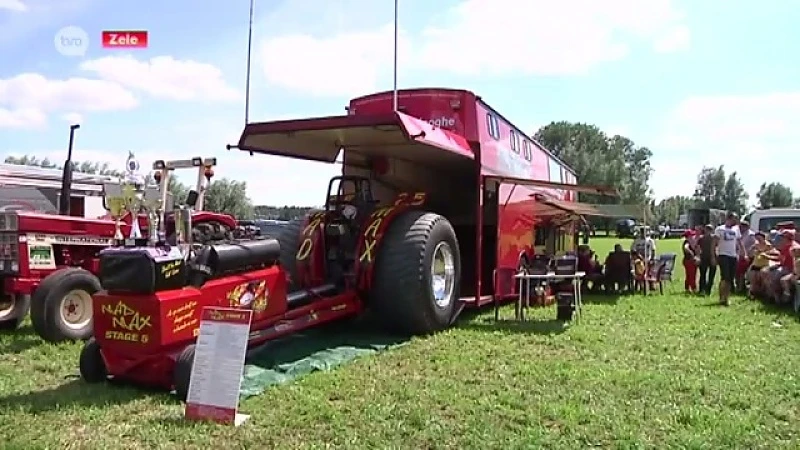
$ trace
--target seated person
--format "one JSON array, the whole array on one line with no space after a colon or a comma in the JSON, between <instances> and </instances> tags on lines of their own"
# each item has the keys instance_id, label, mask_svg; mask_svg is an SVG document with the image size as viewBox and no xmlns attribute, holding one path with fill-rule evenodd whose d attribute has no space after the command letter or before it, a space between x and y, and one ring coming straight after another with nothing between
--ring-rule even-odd
<instances>
[{"instance_id":1,"label":"seated person","mask_svg":"<svg viewBox=\"0 0 800 450\"><path fill-rule=\"evenodd\" d=\"M765 292L764 275L767 274L769 267L776 265L779 260L779 254L773 248L769 241L767 241L765 233L760 231L755 234L756 243L750 249L749 256L751 263L748 269L746 276L750 285L750 296L755 297L762 296Z\"/></svg>"},{"instance_id":2,"label":"seated person","mask_svg":"<svg viewBox=\"0 0 800 450\"><path fill-rule=\"evenodd\" d=\"M625 252L621 244L615 244L613 252L609 253L604 263L605 270L604 277L607 291L618 291L624 286L628 286L630 279L631 265L630 254Z\"/></svg>"},{"instance_id":3,"label":"seated person","mask_svg":"<svg viewBox=\"0 0 800 450\"><path fill-rule=\"evenodd\" d=\"M592 282L591 290L595 291L599 290L603 279L602 268L599 264L593 257L593 252L586 246L579 246L578 253L577 271L586 273L581 282L581 288L585 290L588 286L588 283Z\"/></svg>"},{"instance_id":4,"label":"seated person","mask_svg":"<svg viewBox=\"0 0 800 450\"><path fill-rule=\"evenodd\" d=\"M796 234L795 230L786 228L780 231L777 248L779 253L780 264L772 272L770 290L770 298L774 299L776 303L783 304L791 301L797 279L795 272L795 263L796 259L800 258L800 245L795 240Z\"/></svg>"}]
</instances>

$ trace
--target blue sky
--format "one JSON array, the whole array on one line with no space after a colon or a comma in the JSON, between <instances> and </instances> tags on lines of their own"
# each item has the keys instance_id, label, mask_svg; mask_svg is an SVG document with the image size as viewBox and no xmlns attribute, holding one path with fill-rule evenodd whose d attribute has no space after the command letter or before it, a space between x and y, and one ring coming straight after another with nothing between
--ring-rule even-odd
<instances>
[{"instance_id":1,"label":"blue sky","mask_svg":"<svg viewBox=\"0 0 800 450\"><path fill-rule=\"evenodd\" d=\"M771 0L763 3L653 0L562 1L518 0L401 0L401 87L440 86L472 89L524 130L533 131L552 120L593 122L609 133L621 133L652 150L656 198L693 192L695 176L703 165L722 165L739 172L752 194L763 181L783 181L800 194L800 184L790 164L773 164L784 153L795 152L800 133L800 62L795 56L800 38L800 9L790 0ZM225 151L224 145L238 139L243 121L248 1L174 0L166 2L102 2L98 0L0 0L0 138L2 155L28 153L63 160L69 121L80 120L75 157L122 165L130 149L146 164L156 158L218 156L220 175L248 181L250 197L257 203L319 204L333 167ZM341 114L350 97L391 88L393 2L362 0L257 0L250 120ZM98 45L102 29L147 29L151 44L144 50L107 50ZM85 57L65 57L55 50L54 35L64 26L80 26L92 39Z\"/></svg>"}]
</instances>

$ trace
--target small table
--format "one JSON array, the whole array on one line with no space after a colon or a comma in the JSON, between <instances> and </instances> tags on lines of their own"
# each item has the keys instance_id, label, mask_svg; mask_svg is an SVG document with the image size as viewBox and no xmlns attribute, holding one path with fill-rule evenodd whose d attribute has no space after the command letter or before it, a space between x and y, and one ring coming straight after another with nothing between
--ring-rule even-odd
<instances>
[{"instance_id":1,"label":"small table","mask_svg":"<svg viewBox=\"0 0 800 450\"><path fill-rule=\"evenodd\" d=\"M573 292L576 305L576 311L578 320L582 315L582 295L580 287L581 279L586 276L586 272L576 272L573 274L557 274L554 272L549 272L545 274L527 274L524 272L520 272L513 277L519 281L518 288L518 296L516 301L515 316L516 320L525 320L523 309L527 306L523 297L528 290L523 289L525 281L537 280L549 282L567 280L572 280Z\"/></svg>"}]
</instances>

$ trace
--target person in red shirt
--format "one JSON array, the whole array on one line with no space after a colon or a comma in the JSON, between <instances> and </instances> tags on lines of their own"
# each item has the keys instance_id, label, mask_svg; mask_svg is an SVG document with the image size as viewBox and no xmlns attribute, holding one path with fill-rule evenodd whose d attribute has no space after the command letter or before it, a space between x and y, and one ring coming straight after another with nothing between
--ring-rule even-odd
<instances>
[{"instance_id":1,"label":"person in red shirt","mask_svg":"<svg viewBox=\"0 0 800 450\"><path fill-rule=\"evenodd\" d=\"M787 303L791 300L795 285L797 281L797 276L795 272L795 262L800 256L800 245L796 241L796 232L794 229L786 228L779 232L780 240L777 246L780 253L780 268L777 272L776 278L778 278L780 286L780 291L776 293L776 301L779 303Z\"/></svg>"},{"instance_id":2,"label":"person in red shirt","mask_svg":"<svg viewBox=\"0 0 800 450\"><path fill-rule=\"evenodd\" d=\"M692 230L688 230L684 233L683 250L683 264L685 271L685 291L687 294L697 292L697 284L698 258L695 252L695 232Z\"/></svg>"}]
</instances>

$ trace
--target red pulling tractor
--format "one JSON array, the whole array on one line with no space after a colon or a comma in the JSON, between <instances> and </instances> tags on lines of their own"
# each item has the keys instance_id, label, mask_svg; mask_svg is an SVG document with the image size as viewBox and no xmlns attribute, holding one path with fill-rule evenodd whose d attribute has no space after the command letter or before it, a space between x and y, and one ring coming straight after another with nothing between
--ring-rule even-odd
<instances>
[{"instance_id":1,"label":"red pulling tractor","mask_svg":"<svg viewBox=\"0 0 800 450\"><path fill-rule=\"evenodd\" d=\"M0 302L0 324L7 328L17 327L29 310L33 326L37 334L47 341L84 340L89 338L93 333L91 297L102 287L97 276L100 269L99 251L113 245L115 226L110 217L98 219L21 211L0 212L0 275L3 285L3 298ZM201 211L203 194L212 177L216 159L193 158L189 160L155 162L154 175L162 190L166 190L171 172L176 169L193 168L198 170L198 204L193 213L193 231L201 241L228 238L237 223L231 216ZM130 235L133 214L126 214L122 219L122 230L126 235ZM166 231L170 236L174 235L174 222L170 213L165 218ZM138 215L138 224L146 231L146 216Z\"/></svg>"},{"instance_id":2,"label":"red pulling tractor","mask_svg":"<svg viewBox=\"0 0 800 450\"><path fill-rule=\"evenodd\" d=\"M359 314L369 305L388 329L400 333L427 334L450 326L457 314L460 255L454 230L444 217L424 210L425 193L402 193L389 205L378 205L373 197L370 179L358 176L333 177L324 210L312 213L305 219L291 222L278 239L262 238L211 243L192 242L192 235L179 236L177 247L161 242L154 246L113 247L100 252L100 278L103 290L94 295L95 337L86 342L80 357L80 373L87 382L100 382L110 376L117 380L175 390L182 399L187 395L201 308L212 305L252 309L254 313L250 339L251 346L309 327ZM376 251L380 247L381 257L376 260Z\"/></svg>"}]
</instances>

